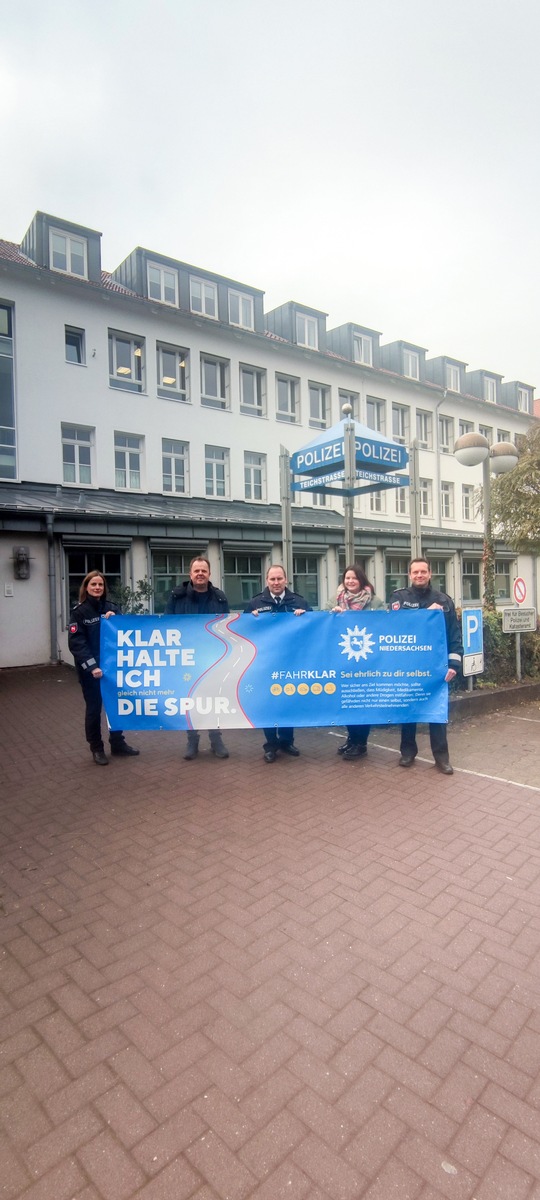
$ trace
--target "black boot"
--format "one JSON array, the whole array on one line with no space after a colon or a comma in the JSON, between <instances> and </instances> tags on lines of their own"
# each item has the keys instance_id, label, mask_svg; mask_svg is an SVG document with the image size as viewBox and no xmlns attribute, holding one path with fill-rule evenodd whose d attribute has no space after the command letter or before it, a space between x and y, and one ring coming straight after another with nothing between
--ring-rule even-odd
<instances>
[{"instance_id":1,"label":"black boot","mask_svg":"<svg viewBox=\"0 0 540 1200\"><path fill-rule=\"evenodd\" d=\"M229 757L229 753L224 744L220 732L210 733L210 740L211 748L216 757L222 759L226 759Z\"/></svg>"},{"instance_id":2,"label":"black boot","mask_svg":"<svg viewBox=\"0 0 540 1200\"><path fill-rule=\"evenodd\" d=\"M187 749L184 755L184 760L191 760L195 759L198 753L199 743L199 735L193 731L188 731L187 740Z\"/></svg>"},{"instance_id":3,"label":"black boot","mask_svg":"<svg viewBox=\"0 0 540 1200\"><path fill-rule=\"evenodd\" d=\"M343 752L343 760L348 761L358 758L367 754L367 744L352 742Z\"/></svg>"},{"instance_id":4,"label":"black boot","mask_svg":"<svg viewBox=\"0 0 540 1200\"><path fill-rule=\"evenodd\" d=\"M109 761L105 754L103 745L99 747L91 749L92 756L95 763L102 766L108 765Z\"/></svg>"},{"instance_id":5,"label":"black boot","mask_svg":"<svg viewBox=\"0 0 540 1200\"><path fill-rule=\"evenodd\" d=\"M121 739L110 742L111 755L116 756L123 756L128 757L140 755L140 750L131 747L123 738Z\"/></svg>"}]
</instances>

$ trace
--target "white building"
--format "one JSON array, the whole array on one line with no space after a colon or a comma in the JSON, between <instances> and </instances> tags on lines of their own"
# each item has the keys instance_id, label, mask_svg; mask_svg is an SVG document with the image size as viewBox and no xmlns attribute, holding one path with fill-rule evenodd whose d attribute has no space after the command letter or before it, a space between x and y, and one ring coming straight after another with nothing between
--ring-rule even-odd
<instances>
[{"instance_id":1,"label":"white building","mask_svg":"<svg viewBox=\"0 0 540 1200\"><path fill-rule=\"evenodd\" d=\"M457 435L479 429L492 441L512 440L533 422L534 388L521 382L506 383L492 371L467 371L464 363L450 357L427 358L425 349L403 341L382 345L378 331L352 323L327 331L325 314L292 301L264 315L262 290L138 247L111 275L101 270L100 233L38 212L20 246L0 241L0 665L14 667L67 657L65 627L82 578L92 566L132 586L145 577L154 585L154 611L162 612L171 587L185 577L194 552L209 555L215 581L238 608L261 586L268 563L281 559L279 447L294 451L340 419L342 403L351 402L357 420L406 444L414 437L419 440L423 550L431 559L435 580L461 604L482 598L482 524L476 497L482 471L462 469L451 452ZM344 561L343 516L339 499L305 494L293 509L294 586L320 608L333 596ZM356 555L382 597L405 582L411 541L407 488L360 496L356 504ZM499 602L509 604L513 577L523 575L532 604L538 599L538 563L497 545L496 591Z\"/></svg>"}]
</instances>

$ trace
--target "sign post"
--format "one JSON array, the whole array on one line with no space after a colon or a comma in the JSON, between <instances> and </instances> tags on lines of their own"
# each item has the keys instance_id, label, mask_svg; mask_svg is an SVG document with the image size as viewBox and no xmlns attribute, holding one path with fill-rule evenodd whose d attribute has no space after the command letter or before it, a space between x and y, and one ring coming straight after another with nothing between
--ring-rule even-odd
<instances>
[{"instance_id":1,"label":"sign post","mask_svg":"<svg viewBox=\"0 0 540 1200\"><path fill-rule=\"evenodd\" d=\"M462 620L462 632L464 649L462 669L464 677L470 677L484 672L483 631L483 616L481 608L463 609ZM472 683L468 690L472 690Z\"/></svg>"},{"instance_id":2,"label":"sign post","mask_svg":"<svg viewBox=\"0 0 540 1200\"><path fill-rule=\"evenodd\" d=\"M537 622L536 608L526 608L522 607L526 598L527 592L525 581L520 577L516 577L513 586L513 594L518 608L506 608L502 609L503 621L503 633L514 633L516 638L516 675L519 682L522 678L521 663L521 633L536 630Z\"/></svg>"}]
</instances>

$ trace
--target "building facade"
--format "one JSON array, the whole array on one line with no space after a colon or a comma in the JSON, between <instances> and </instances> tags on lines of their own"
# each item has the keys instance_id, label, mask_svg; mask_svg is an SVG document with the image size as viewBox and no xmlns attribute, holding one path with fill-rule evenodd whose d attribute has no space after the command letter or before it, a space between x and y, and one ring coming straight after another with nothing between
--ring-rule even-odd
<instances>
[{"instance_id":1,"label":"building facade","mask_svg":"<svg viewBox=\"0 0 540 1200\"><path fill-rule=\"evenodd\" d=\"M263 291L138 246L112 273L102 271L100 233L38 212L20 245L0 241L0 666L17 666L69 658L64 630L85 571L97 566L114 583L152 582L152 611L162 612L171 587L185 578L192 555L204 552L211 561L213 578L238 609L260 589L268 564L281 558L280 450L295 451L341 418L342 404L351 403L356 421L407 446L414 437L419 444L422 542L437 581L462 605L482 600L482 524L478 501L482 470L461 468L452 452L457 436L476 429L493 441L514 440L534 421L534 388L448 357L428 358L425 348L403 341L382 344L380 332L352 322L327 330L327 314L293 301L265 314ZM320 608L333 597L344 561L343 511L338 497L295 493L293 512L294 586ZM356 554L382 598L405 582L410 551L409 493L405 487L359 496L355 502ZM497 544L496 593L499 603L510 603L513 578L524 576L532 604L538 592L538 561Z\"/></svg>"}]
</instances>

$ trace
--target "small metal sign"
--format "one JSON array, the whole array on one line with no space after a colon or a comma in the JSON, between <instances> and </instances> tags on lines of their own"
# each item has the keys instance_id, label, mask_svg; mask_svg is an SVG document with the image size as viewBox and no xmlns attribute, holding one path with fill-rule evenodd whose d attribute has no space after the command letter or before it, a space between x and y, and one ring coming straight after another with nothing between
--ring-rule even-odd
<instances>
[{"instance_id":1,"label":"small metal sign","mask_svg":"<svg viewBox=\"0 0 540 1200\"><path fill-rule=\"evenodd\" d=\"M511 607L502 609L503 623L503 633L519 633L531 631L535 631L537 626L537 614L535 608L517 608Z\"/></svg>"}]
</instances>

